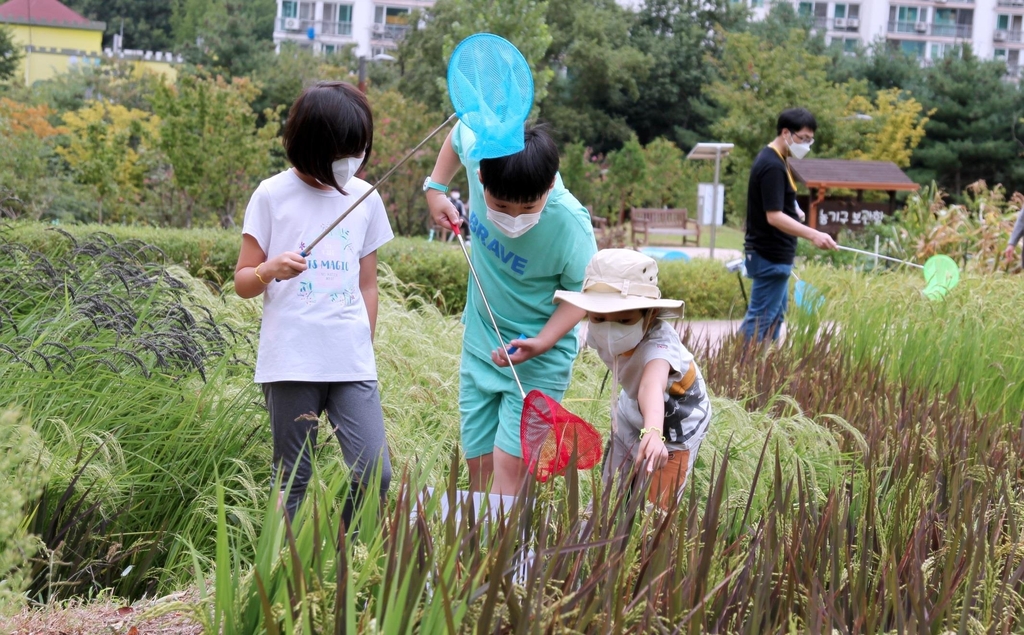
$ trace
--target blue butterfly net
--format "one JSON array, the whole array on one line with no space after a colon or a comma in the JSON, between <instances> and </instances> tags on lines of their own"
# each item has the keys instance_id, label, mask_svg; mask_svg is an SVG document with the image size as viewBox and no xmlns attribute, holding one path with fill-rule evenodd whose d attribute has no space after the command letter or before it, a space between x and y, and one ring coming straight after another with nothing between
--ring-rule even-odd
<instances>
[{"instance_id":1,"label":"blue butterfly net","mask_svg":"<svg viewBox=\"0 0 1024 635\"><path fill-rule=\"evenodd\" d=\"M449 95L455 111L461 122L473 131L476 141L469 153L471 159L497 158L521 151L524 147L524 125L532 107L534 94L534 85L531 71L526 60L514 45L499 36L487 33L480 33L468 37L457 46L449 62L447 78Z\"/></svg>"}]
</instances>

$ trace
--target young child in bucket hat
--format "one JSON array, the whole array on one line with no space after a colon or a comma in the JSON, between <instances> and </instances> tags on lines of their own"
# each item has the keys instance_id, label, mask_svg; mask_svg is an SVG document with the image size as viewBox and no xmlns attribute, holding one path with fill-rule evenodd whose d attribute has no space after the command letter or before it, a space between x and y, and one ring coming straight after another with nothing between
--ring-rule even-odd
<instances>
[{"instance_id":1,"label":"young child in bucket hat","mask_svg":"<svg viewBox=\"0 0 1024 635\"><path fill-rule=\"evenodd\" d=\"M629 473L638 470L651 476L650 502L665 509L681 494L711 420L711 408L704 380L691 352L683 346L676 330L662 318L681 318L683 301L662 299L658 283L658 266L655 260L641 253L624 249L606 249L598 252L587 265L582 292L556 291L553 301L568 303L586 311L588 320L587 341L613 373L611 420L612 432L605 460L605 478L611 477L617 469Z\"/></svg>"}]
</instances>

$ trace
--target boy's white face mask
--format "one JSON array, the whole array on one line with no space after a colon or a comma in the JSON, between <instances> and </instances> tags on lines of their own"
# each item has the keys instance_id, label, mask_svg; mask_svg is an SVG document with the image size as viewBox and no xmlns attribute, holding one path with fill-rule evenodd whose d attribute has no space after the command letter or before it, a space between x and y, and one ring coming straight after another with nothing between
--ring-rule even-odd
<instances>
[{"instance_id":1,"label":"boy's white face mask","mask_svg":"<svg viewBox=\"0 0 1024 635\"><path fill-rule=\"evenodd\" d=\"M336 181L340 187L344 187L355 175L358 171L364 160L364 155L345 158L332 162L332 168Z\"/></svg>"},{"instance_id":2,"label":"boy's white face mask","mask_svg":"<svg viewBox=\"0 0 1024 635\"><path fill-rule=\"evenodd\" d=\"M522 214L514 217L491 208L487 206L487 217L501 233L511 238L515 238L524 234L539 223L541 212L526 214Z\"/></svg>"},{"instance_id":3,"label":"boy's white face mask","mask_svg":"<svg viewBox=\"0 0 1024 635\"><path fill-rule=\"evenodd\" d=\"M618 322L592 322L588 325L587 336L587 342L591 347L601 351L606 351L616 357L632 350L641 342L645 333L644 320L642 319L631 325L622 324Z\"/></svg>"}]
</instances>

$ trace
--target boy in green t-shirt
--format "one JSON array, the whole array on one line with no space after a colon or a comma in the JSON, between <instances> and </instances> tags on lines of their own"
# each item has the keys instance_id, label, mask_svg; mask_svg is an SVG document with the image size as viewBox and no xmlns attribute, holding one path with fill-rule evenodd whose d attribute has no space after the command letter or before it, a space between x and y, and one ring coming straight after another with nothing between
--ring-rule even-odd
<instances>
[{"instance_id":1,"label":"boy in green t-shirt","mask_svg":"<svg viewBox=\"0 0 1024 635\"><path fill-rule=\"evenodd\" d=\"M559 401L566 390L578 348L576 326L585 314L571 304L552 304L554 290L580 291L586 266L597 249L588 211L566 190L558 173L558 149L543 127L528 128L524 135L524 150L506 157L472 160L475 135L461 123L452 129L424 186L433 221L441 226L460 225L460 217L444 193L462 163L467 168L470 193L471 258L505 343L518 349L511 357L526 391L537 389ZM493 494L516 494L528 471L522 458L519 428L523 402L475 284L470 281L462 320L465 326L460 374L461 439L470 474L471 490L485 491L489 481Z\"/></svg>"}]
</instances>

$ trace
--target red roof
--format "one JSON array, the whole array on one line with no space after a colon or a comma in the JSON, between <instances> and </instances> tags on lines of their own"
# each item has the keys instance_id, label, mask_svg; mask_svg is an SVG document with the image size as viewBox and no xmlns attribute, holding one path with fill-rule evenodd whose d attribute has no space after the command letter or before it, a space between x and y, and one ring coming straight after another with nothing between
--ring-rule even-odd
<instances>
[{"instance_id":1,"label":"red roof","mask_svg":"<svg viewBox=\"0 0 1024 635\"><path fill-rule=\"evenodd\" d=\"M106 26L101 22L94 22L84 17L57 0L11 0L0 5L0 22L72 27L95 29L102 29Z\"/></svg>"}]
</instances>

